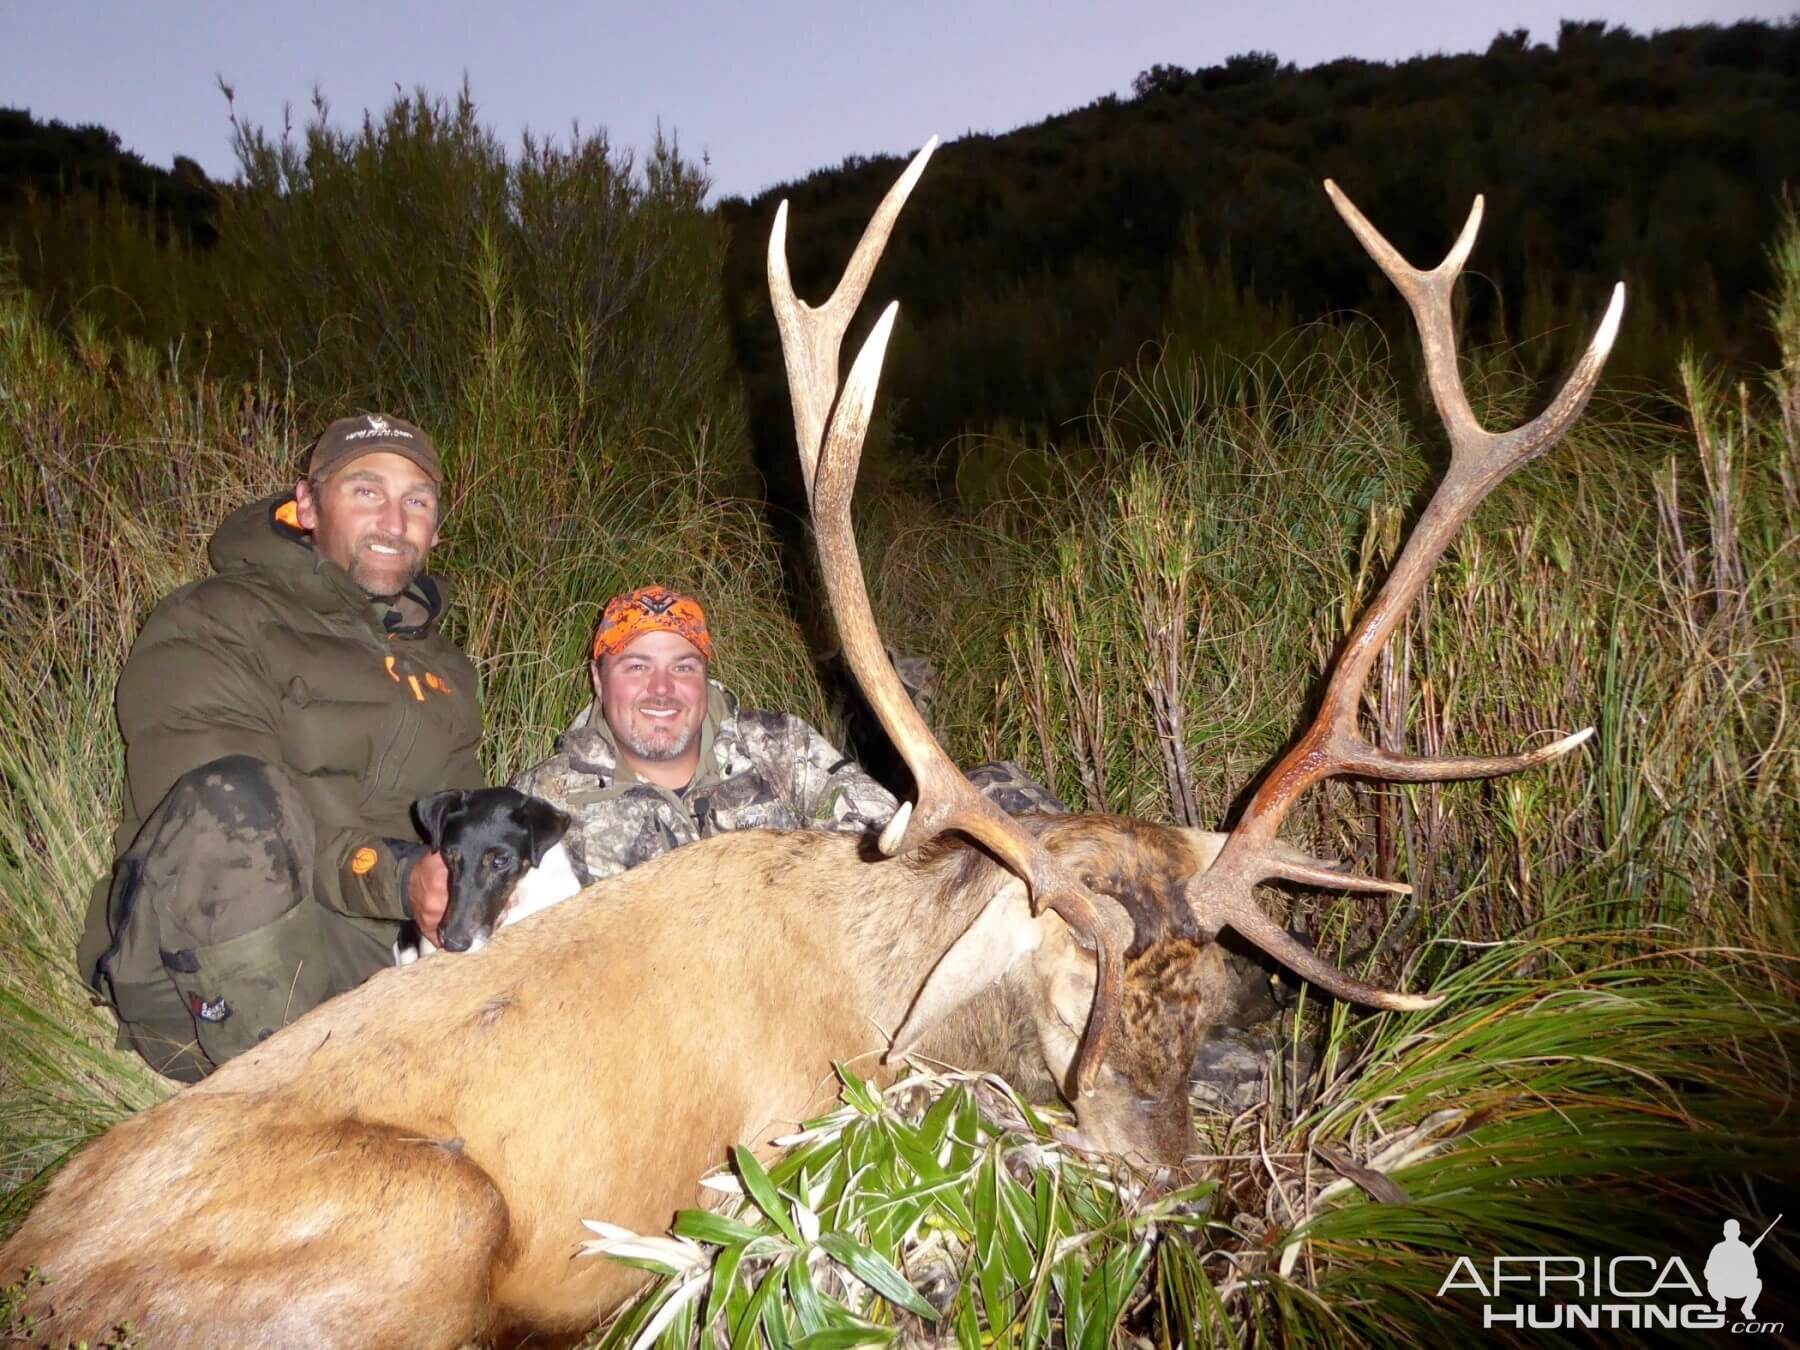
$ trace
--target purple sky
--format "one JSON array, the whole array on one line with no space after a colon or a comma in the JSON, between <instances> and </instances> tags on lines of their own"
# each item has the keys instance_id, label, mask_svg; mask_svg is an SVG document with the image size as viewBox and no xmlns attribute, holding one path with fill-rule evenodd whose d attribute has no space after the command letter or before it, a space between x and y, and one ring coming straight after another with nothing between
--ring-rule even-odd
<instances>
[{"instance_id":1,"label":"purple sky","mask_svg":"<svg viewBox=\"0 0 1800 1350\"><path fill-rule=\"evenodd\" d=\"M148 161L167 165L179 151L224 178L235 172L218 75L235 85L240 116L278 128L285 101L303 121L316 84L342 124L390 101L396 85L450 95L467 72L484 122L512 142L525 127L564 136L572 120L607 130L615 146L645 147L661 122L691 155L708 154L717 192L746 194L858 153L904 152L934 134L1008 130L1130 88L1134 75L1156 63L1198 67L1247 50L1266 50L1303 66L1346 55L1382 60L1483 49L1497 31L1528 27L1536 40L1553 41L1560 17L1605 18L1642 32L1700 22L1787 17L1797 0L1122 0L1080 4L1067 0L890 0L889 4L732 0L680 3L541 0L508 8L494 0L415 3L237 0L0 0L0 106L25 106L40 118L105 124Z\"/></svg>"}]
</instances>

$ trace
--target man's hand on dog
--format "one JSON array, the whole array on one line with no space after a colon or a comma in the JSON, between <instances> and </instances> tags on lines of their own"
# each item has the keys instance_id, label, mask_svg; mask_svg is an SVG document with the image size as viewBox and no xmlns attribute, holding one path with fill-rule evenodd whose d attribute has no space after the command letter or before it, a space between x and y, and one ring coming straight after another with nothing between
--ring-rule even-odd
<instances>
[{"instance_id":1,"label":"man's hand on dog","mask_svg":"<svg viewBox=\"0 0 1800 1350\"><path fill-rule=\"evenodd\" d=\"M407 879L407 902L421 934L435 944L439 938L439 927L449 904L447 867L439 853L433 851L427 853L413 865Z\"/></svg>"}]
</instances>

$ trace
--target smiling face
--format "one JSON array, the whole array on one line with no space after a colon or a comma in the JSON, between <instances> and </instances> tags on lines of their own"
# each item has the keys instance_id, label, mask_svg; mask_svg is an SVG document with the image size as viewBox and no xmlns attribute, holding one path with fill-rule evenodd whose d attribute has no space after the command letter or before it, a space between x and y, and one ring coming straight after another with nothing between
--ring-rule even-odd
<instances>
[{"instance_id":1,"label":"smiling face","mask_svg":"<svg viewBox=\"0 0 1800 1350\"><path fill-rule=\"evenodd\" d=\"M621 651L596 661L592 668L594 687L606 722L613 733L621 755L641 778L668 788L686 787L698 766L701 730L707 707L707 663L695 645L674 632L654 631L642 634Z\"/></svg>"},{"instance_id":2,"label":"smiling face","mask_svg":"<svg viewBox=\"0 0 1800 1350\"><path fill-rule=\"evenodd\" d=\"M295 499L300 527L311 531L315 550L349 574L359 587L372 596L397 596L423 568L438 539L439 489L429 476L406 456L379 450L334 468L323 480L304 480L296 486Z\"/></svg>"}]
</instances>

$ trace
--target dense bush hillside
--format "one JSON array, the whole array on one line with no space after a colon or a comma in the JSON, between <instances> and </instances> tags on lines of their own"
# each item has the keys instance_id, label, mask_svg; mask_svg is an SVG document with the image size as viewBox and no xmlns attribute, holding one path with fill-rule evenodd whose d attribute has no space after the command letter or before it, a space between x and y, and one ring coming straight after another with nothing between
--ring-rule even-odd
<instances>
[{"instance_id":1,"label":"dense bush hillside","mask_svg":"<svg viewBox=\"0 0 1800 1350\"><path fill-rule=\"evenodd\" d=\"M879 289L902 300L903 316L888 363L895 432L929 454L958 432L1003 423L1056 427L1085 413L1100 376L1135 361L1140 345L1169 336L1201 354L1255 350L1295 323L1345 308L1370 312L1391 329L1403 312L1331 212L1319 182L1334 177L1415 261L1435 261L1481 192L1489 213L1466 292L1473 334L1511 342L1557 335L1530 350L1536 372L1565 365L1616 279L1627 280L1634 298L1611 377L1667 383L1684 340L1722 359L1767 358L1766 333L1744 319L1746 301L1768 282L1761 261L1784 185L1800 176L1800 24L1686 28L1644 37L1592 23L1565 23L1554 46L1528 44L1522 33L1499 35L1485 54L1423 57L1392 66L1348 59L1301 71L1258 53L1199 71L1161 65L1138 78L1135 98L1108 99L1008 134L953 140L934 158L929 186L885 258ZM831 278L899 164L880 159L846 164L720 209L735 229L728 283L742 365L760 396L779 378L766 319L761 247L777 201L792 199L796 285L813 295ZM757 397L759 424L778 447L782 400Z\"/></svg>"},{"instance_id":2,"label":"dense bush hillside","mask_svg":"<svg viewBox=\"0 0 1800 1350\"><path fill-rule=\"evenodd\" d=\"M1489 216L1467 297L1471 332L1487 341L1528 342L1533 374L1562 365L1614 279L1630 284L1634 299L1611 377L1666 386L1684 341L1734 364L1771 357L1765 330L1744 320L1746 303L1767 284L1760 260L1785 186L1800 173L1800 23L1702 26L1643 36L1595 22L1565 22L1553 45L1502 32L1483 54L1421 57L1394 65L1346 59L1299 71L1270 53L1249 53L1208 69L1159 65L1137 77L1131 98L1108 98L1011 133L954 140L934 160L928 192L890 247L880 287L906 308L889 363L893 436L929 458L961 432L1006 426L1055 429L1085 412L1101 375L1134 362L1143 343L1167 339L1206 358L1260 348L1293 325L1339 310L1368 311L1389 327L1402 313L1331 214L1318 183L1334 176L1407 252L1423 259L1454 234L1475 194L1486 194ZM40 125L16 110L0 115L0 240L17 252L22 279L60 316L74 300L157 347L210 332L230 374L254 375L238 272L272 263L303 275L308 263L267 253L300 241L263 238L268 193L304 179L318 125L303 133L285 166L254 130L238 129L246 179L233 188L207 183L189 160L170 173L146 167L101 129ZM796 279L804 295L834 274L898 163L862 158L714 210L733 240L723 272L738 365L751 390L762 460L785 473L785 412L762 286L762 249L776 202L793 198ZM423 308L465 298L441 284L468 267L464 254L433 268L398 219L387 222L392 256L427 267L414 302ZM295 333L321 312L373 323L380 305L348 279L292 316ZM565 161L540 145L546 176L596 169L607 154L603 139ZM206 287L162 285L173 249L210 280ZM643 276L641 246L629 245L619 277ZM538 237L533 256L559 266L555 235ZM457 233L472 245L484 226L477 208ZM571 220L569 202L525 228ZM423 108L407 135L433 130ZM193 257L222 234L226 248Z\"/></svg>"},{"instance_id":3,"label":"dense bush hillside","mask_svg":"<svg viewBox=\"0 0 1800 1350\"><path fill-rule=\"evenodd\" d=\"M40 124L25 110L0 108L0 217L7 220L9 228L29 234L33 225L49 218L59 204L73 197L118 202L150 215L166 227L166 237L204 248L216 241L216 188L194 160L178 156L171 171L150 165L123 147L119 134L98 126L70 127L55 121ZM34 217L33 207L45 212Z\"/></svg>"}]
</instances>

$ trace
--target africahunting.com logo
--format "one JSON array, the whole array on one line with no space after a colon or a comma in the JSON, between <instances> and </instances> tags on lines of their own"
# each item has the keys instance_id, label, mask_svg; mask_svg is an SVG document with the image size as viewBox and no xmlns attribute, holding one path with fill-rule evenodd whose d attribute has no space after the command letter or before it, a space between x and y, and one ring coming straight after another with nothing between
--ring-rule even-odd
<instances>
[{"instance_id":1,"label":"africahunting.com logo","mask_svg":"<svg viewBox=\"0 0 1800 1350\"><path fill-rule=\"evenodd\" d=\"M1783 1216L1779 1215L1753 1243L1743 1243L1737 1219L1723 1222L1723 1240L1713 1246L1702 1269L1704 1291L1680 1256L1494 1256L1487 1270L1467 1256L1458 1257L1439 1289L1439 1298L1459 1291L1476 1295L1482 1302L1483 1326L1542 1330L1581 1329L1652 1329L1721 1330L1741 1334L1781 1334L1785 1323L1756 1320L1756 1303L1764 1287L1757 1270L1756 1249Z\"/></svg>"}]
</instances>

